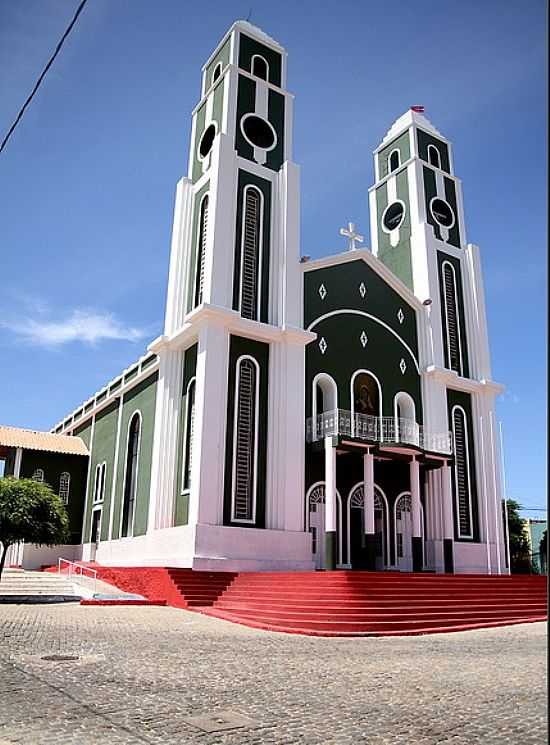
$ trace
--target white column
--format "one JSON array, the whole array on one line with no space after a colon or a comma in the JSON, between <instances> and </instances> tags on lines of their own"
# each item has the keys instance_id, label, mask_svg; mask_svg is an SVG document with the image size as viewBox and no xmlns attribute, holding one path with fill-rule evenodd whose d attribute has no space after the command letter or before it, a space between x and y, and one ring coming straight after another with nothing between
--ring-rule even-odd
<instances>
[{"instance_id":1,"label":"white column","mask_svg":"<svg viewBox=\"0 0 550 745\"><path fill-rule=\"evenodd\" d=\"M173 351L165 348L159 351L159 376L157 384L154 431L148 521L148 533L156 529L172 527L174 519L174 508L179 420L181 403L182 367L183 353L179 350Z\"/></svg>"},{"instance_id":2,"label":"white column","mask_svg":"<svg viewBox=\"0 0 550 745\"><path fill-rule=\"evenodd\" d=\"M189 250L191 242L191 216L193 200L193 185L191 179L183 178L177 183L171 246L165 320L165 334L170 335L176 332L182 325L186 310L186 302L187 284L186 284Z\"/></svg>"},{"instance_id":3,"label":"white column","mask_svg":"<svg viewBox=\"0 0 550 745\"><path fill-rule=\"evenodd\" d=\"M446 460L444 463L440 470L441 470L442 497L443 519L443 537L446 539L454 539L453 512L452 498L451 471Z\"/></svg>"},{"instance_id":4,"label":"white column","mask_svg":"<svg viewBox=\"0 0 550 745\"><path fill-rule=\"evenodd\" d=\"M364 529L366 534L375 534L374 500L374 456L369 449L363 456L364 501Z\"/></svg>"},{"instance_id":5,"label":"white column","mask_svg":"<svg viewBox=\"0 0 550 745\"><path fill-rule=\"evenodd\" d=\"M13 475L15 479L19 479L20 477L23 449L20 447L16 448L14 466L14 473Z\"/></svg>"},{"instance_id":6,"label":"white column","mask_svg":"<svg viewBox=\"0 0 550 745\"><path fill-rule=\"evenodd\" d=\"M410 479L411 501L412 533L414 537L422 537L420 493L419 462L414 456L410 463Z\"/></svg>"},{"instance_id":7,"label":"white column","mask_svg":"<svg viewBox=\"0 0 550 745\"><path fill-rule=\"evenodd\" d=\"M332 437L325 437L325 531L335 533L337 529L336 508L336 450L333 446Z\"/></svg>"},{"instance_id":8,"label":"white column","mask_svg":"<svg viewBox=\"0 0 550 745\"><path fill-rule=\"evenodd\" d=\"M200 523L212 525L223 525L224 470L225 466L225 441L227 410L227 395L229 340L229 332L227 328L209 320L199 331L196 377L194 444L189 511L189 524Z\"/></svg>"}]
</instances>

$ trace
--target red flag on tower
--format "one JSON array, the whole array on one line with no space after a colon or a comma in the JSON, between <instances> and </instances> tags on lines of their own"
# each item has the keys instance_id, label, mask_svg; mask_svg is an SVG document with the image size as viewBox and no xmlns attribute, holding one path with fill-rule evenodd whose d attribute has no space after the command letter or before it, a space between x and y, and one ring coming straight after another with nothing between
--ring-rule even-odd
<instances>
[{"instance_id":1,"label":"red flag on tower","mask_svg":"<svg viewBox=\"0 0 550 745\"><path fill-rule=\"evenodd\" d=\"M424 113L425 109L424 106L420 105L415 105L410 107L411 109L412 110L418 113Z\"/></svg>"}]
</instances>

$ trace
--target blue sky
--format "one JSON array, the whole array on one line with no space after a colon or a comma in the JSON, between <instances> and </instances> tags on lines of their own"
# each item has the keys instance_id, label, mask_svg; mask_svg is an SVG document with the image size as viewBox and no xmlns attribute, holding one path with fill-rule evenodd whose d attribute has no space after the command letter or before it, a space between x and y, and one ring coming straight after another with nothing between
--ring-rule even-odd
<instances>
[{"instance_id":1,"label":"blue sky","mask_svg":"<svg viewBox=\"0 0 550 745\"><path fill-rule=\"evenodd\" d=\"M295 159L302 168L302 253L317 257L345 249L337 230L351 219L368 238L367 188L373 183L372 152L394 120L412 104L424 104L428 118L453 142L456 173L463 179L468 240L480 245L485 278L494 378L508 387L498 406L506 441L508 493L528 507L546 506L546 89L545 4L540 0L496 0L449 2L395 0L391 3L294 1L186 3L181 0L89 0L77 25L0 159L0 423L47 429L141 354L162 328L175 183L186 172L191 110L199 99L201 65L234 19L247 17L285 45L289 53L289 87L295 94ZM78 0L28 0L20 4L0 1L0 134L7 130L75 10Z\"/></svg>"}]
</instances>

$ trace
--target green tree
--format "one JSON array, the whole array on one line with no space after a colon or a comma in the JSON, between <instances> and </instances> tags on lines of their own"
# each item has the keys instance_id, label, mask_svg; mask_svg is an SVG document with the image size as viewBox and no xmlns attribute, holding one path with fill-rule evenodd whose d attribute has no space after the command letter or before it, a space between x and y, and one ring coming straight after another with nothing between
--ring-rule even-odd
<instances>
[{"instance_id":1,"label":"green tree","mask_svg":"<svg viewBox=\"0 0 550 745\"><path fill-rule=\"evenodd\" d=\"M507 499L508 525L508 530L510 551L511 571L517 573L526 573L532 571L529 540L525 532L523 520L519 514L522 507L518 502L512 499Z\"/></svg>"},{"instance_id":2,"label":"green tree","mask_svg":"<svg viewBox=\"0 0 550 745\"><path fill-rule=\"evenodd\" d=\"M0 542L2 549L0 560L0 579L4 567L7 551L10 546L20 541L49 546L66 542L69 536L69 522L65 507L59 496L46 484L30 479L17 479L10 477L0 478Z\"/></svg>"}]
</instances>

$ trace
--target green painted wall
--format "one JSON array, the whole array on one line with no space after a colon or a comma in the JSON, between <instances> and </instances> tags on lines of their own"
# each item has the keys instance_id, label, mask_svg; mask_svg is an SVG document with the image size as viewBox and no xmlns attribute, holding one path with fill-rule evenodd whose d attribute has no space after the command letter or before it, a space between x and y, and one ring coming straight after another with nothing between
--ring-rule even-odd
<instances>
[{"instance_id":1,"label":"green painted wall","mask_svg":"<svg viewBox=\"0 0 550 745\"><path fill-rule=\"evenodd\" d=\"M70 476L69 497L66 507L69 520L69 527L71 535L68 543L75 544L81 543L82 523L84 506L88 457L41 451L29 450L25 449L22 456L20 478L32 478L35 470L41 468L44 472L44 481L51 486L55 493L59 494L59 480L62 472L68 472Z\"/></svg>"},{"instance_id":2,"label":"green painted wall","mask_svg":"<svg viewBox=\"0 0 550 745\"><path fill-rule=\"evenodd\" d=\"M349 313L331 316L317 324L314 329L319 338L306 347L306 414L311 417L312 403L312 380L318 372L328 372L335 380L338 386L339 408L351 409L350 390L351 375L358 369L364 368L373 372L382 384L383 416L393 416L393 400L396 393L403 391L409 393L415 402L417 421L422 423L422 407L420 378L413 361L405 348L388 329L370 318ZM305 302L304 315L306 328L316 318L340 309L365 311L384 322L402 338L418 360L418 348L416 324L416 311L375 272L363 260L359 260L304 273L304 292ZM328 346L323 355L318 344L323 336ZM363 281L368 291L363 299L358 288ZM398 368L402 357L407 366L404 376ZM359 338L364 330L369 342L363 347ZM322 283L327 293L323 301L318 293ZM399 323L398 312L401 307L404 315L403 324Z\"/></svg>"},{"instance_id":3,"label":"green painted wall","mask_svg":"<svg viewBox=\"0 0 550 745\"><path fill-rule=\"evenodd\" d=\"M406 168L396 176L396 190L397 198L405 203L405 216L399 230L399 243L393 247L390 242L390 235L382 229L382 216L389 202L388 197L387 181L376 190L377 227L378 231L378 258L402 281L412 290L413 283L411 247L411 222L408 175Z\"/></svg>"},{"instance_id":4,"label":"green painted wall","mask_svg":"<svg viewBox=\"0 0 550 745\"><path fill-rule=\"evenodd\" d=\"M183 365L183 374L182 391L179 426L178 433L178 448L175 501L175 526L188 524L189 497L189 490L182 490L182 475L184 455L184 442L187 412L187 390L189 383L196 373L196 367L198 346L195 344L185 351Z\"/></svg>"},{"instance_id":5,"label":"green painted wall","mask_svg":"<svg viewBox=\"0 0 550 745\"><path fill-rule=\"evenodd\" d=\"M267 457L268 406L269 345L264 343L241 337L231 336L230 341L228 380L228 399L226 441L224 484L224 524L245 527L265 528L266 467ZM233 437L236 373L236 361L242 355L250 355L259 363L260 371L259 416L258 455L256 518L255 524L231 522L231 513L232 466L233 460Z\"/></svg>"},{"instance_id":6,"label":"green painted wall","mask_svg":"<svg viewBox=\"0 0 550 745\"><path fill-rule=\"evenodd\" d=\"M268 64L269 68L269 82L279 87L281 86L282 74L282 60L281 55L274 50L241 32L240 36L238 60L239 67L247 72L251 72L252 62L252 57L257 54L264 57Z\"/></svg>"},{"instance_id":7,"label":"green painted wall","mask_svg":"<svg viewBox=\"0 0 550 745\"><path fill-rule=\"evenodd\" d=\"M239 75L237 98L237 108L235 132L235 148L240 157L253 161L253 148L243 136L240 124L242 117L246 114L255 112L255 99L256 85L255 81L243 75ZM266 167L276 171L280 168L283 162L284 146L284 131L285 103L284 96L270 89L268 97L268 119L277 134L277 144L273 150L267 152Z\"/></svg>"},{"instance_id":8,"label":"green painted wall","mask_svg":"<svg viewBox=\"0 0 550 745\"><path fill-rule=\"evenodd\" d=\"M461 272L461 265L459 260L441 251L437 251L438 270L441 312L441 320L443 332L445 360L445 366L450 369L450 363L448 350L446 342L446 329L445 306L444 288L442 266L443 262L447 261L454 266L457 286L457 293L458 313L460 326L463 369L463 377L469 377L468 341L467 337L464 306L463 286Z\"/></svg>"},{"instance_id":9,"label":"green painted wall","mask_svg":"<svg viewBox=\"0 0 550 745\"><path fill-rule=\"evenodd\" d=\"M203 196L209 191L210 185L208 180L197 192L194 198L192 222L192 232L191 253L189 270L189 274L187 278L187 312L190 312L194 306L197 259L198 251L200 208Z\"/></svg>"},{"instance_id":10,"label":"green painted wall","mask_svg":"<svg viewBox=\"0 0 550 745\"><path fill-rule=\"evenodd\" d=\"M450 163L448 146L442 141L434 137L423 130L417 128L417 138L419 157L429 163L428 152L428 145L434 145L438 150L440 154L441 169L450 174Z\"/></svg>"},{"instance_id":11,"label":"green painted wall","mask_svg":"<svg viewBox=\"0 0 550 745\"><path fill-rule=\"evenodd\" d=\"M433 228L435 237L442 241L442 235L440 227L433 217L429 206L432 198L437 197L436 178L435 172L432 167L424 166L423 169L424 189L427 221ZM455 222L453 226L449 231L448 243L458 248L461 248L458 220L458 213L455 186L453 180L445 176L444 180L445 194L445 198L453 210L455 217Z\"/></svg>"},{"instance_id":12,"label":"green painted wall","mask_svg":"<svg viewBox=\"0 0 550 745\"><path fill-rule=\"evenodd\" d=\"M447 399L449 431L452 431L452 420L451 413L453 406L458 405L464 409L467 417L467 426L468 434L470 471L472 502L473 539L458 538L458 520L456 504L456 493L454 473L454 465L453 470L452 486L453 490L453 508L455 535L455 540L460 540L464 542L479 542L480 538L479 532L479 504L476 473L475 445L474 435L471 398L470 394L465 392L447 389Z\"/></svg>"},{"instance_id":13,"label":"green painted wall","mask_svg":"<svg viewBox=\"0 0 550 745\"><path fill-rule=\"evenodd\" d=\"M222 62L222 74L229 62L230 58L230 45L231 39L229 37L207 67L205 73L205 92L209 89L212 84L212 79L214 71L218 63Z\"/></svg>"},{"instance_id":14,"label":"green painted wall","mask_svg":"<svg viewBox=\"0 0 550 745\"><path fill-rule=\"evenodd\" d=\"M240 275L241 259L242 231L242 219L244 190L247 185L254 185L262 192L264 199L264 204L262 234L262 259L260 283L261 287L261 297L260 318L261 322L268 322L269 290L270 243L271 209L271 182L256 176L244 170L238 170L238 188L236 218L236 235L233 286L233 310L239 310Z\"/></svg>"},{"instance_id":15,"label":"green painted wall","mask_svg":"<svg viewBox=\"0 0 550 745\"><path fill-rule=\"evenodd\" d=\"M214 89L213 96L212 119L206 122L206 99L197 111L195 115L195 133L192 145L193 158L192 177L193 182L196 182L203 174L202 162L198 159L197 153L199 144L202 136L207 126L214 122L217 124L217 132L220 132L223 119L223 103L225 79L221 78L217 82Z\"/></svg>"},{"instance_id":16,"label":"green painted wall","mask_svg":"<svg viewBox=\"0 0 550 745\"><path fill-rule=\"evenodd\" d=\"M400 163L402 164L409 159L411 154L410 149L410 142L409 131L407 130L380 151L377 156L378 157L379 171L379 181L389 174L388 156L395 149L399 150L400 156Z\"/></svg>"},{"instance_id":17,"label":"green painted wall","mask_svg":"<svg viewBox=\"0 0 550 745\"><path fill-rule=\"evenodd\" d=\"M87 506L83 542L90 542L91 516L93 504L93 494L96 466L106 461L106 469L104 500L102 504L101 539L105 541L108 537L109 515L116 442L117 424L119 397L112 402L106 408L96 415L93 440L90 445L92 450L88 475L88 502Z\"/></svg>"},{"instance_id":18,"label":"green painted wall","mask_svg":"<svg viewBox=\"0 0 550 745\"><path fill-rule=\"evenodd\" d=\"M138 465L138 481L136 497L133 536L146 534L149 503L150 484L155 413L156 389L158 378L158 373L154 373L124 395L120 430L121 436L118 462L112 538L116 539L120 537L121 515L121 510L124 488L124 478L128 444L128 433L130 420L136 411L140 410L142 418Z\"/></svg>"}]
</instances>

